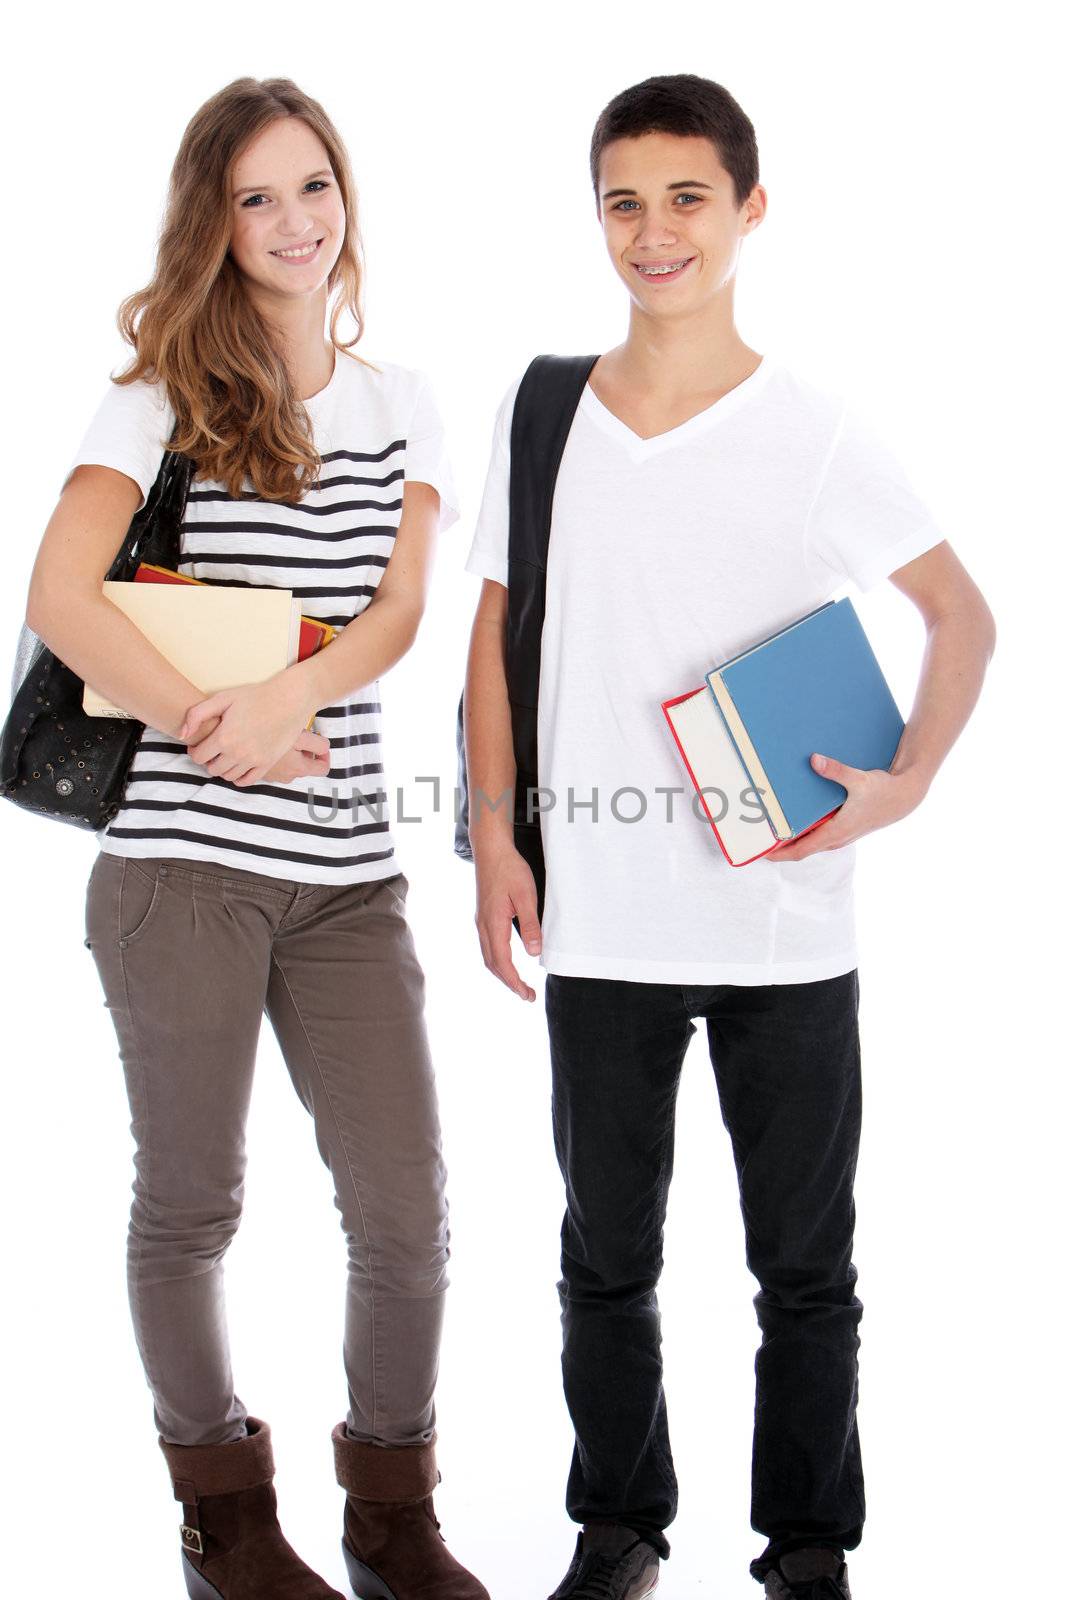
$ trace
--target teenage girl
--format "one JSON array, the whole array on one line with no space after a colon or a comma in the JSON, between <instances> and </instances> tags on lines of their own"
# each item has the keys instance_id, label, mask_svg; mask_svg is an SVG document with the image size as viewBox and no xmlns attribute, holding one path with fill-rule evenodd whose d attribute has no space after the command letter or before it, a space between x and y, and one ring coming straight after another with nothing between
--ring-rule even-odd
<instances>
[{"instance_id":1,"label":"teenage girl","mask_svg":"<svg viewBox=\"0 0 1067 1600\"><path fill-rule=\"evenodd\" d=\"M269 1426L249 1413L233 1388L223 1302L223 1258L240 1220L245 1160L244 1131L262 1014L265 1010L332 1177L349 1250L344 1357L350 1410L332 1434L338 1481L347 1492L342 1545L354 1589L369 1600L487 1600L485 1588L446 1550L434 1513L435 1386L449 1247L436 1094L423 1017L424 979L404 913L408 881L398 868L385 805L378 680L412 645L425 604L436 533L457 515L439 416L421 374L351 354L362 330L360 238L348 156L325 111L289 80L243 78L214 95L191 119L175 161L153 278L119 313L134 360L110 388L77 454L33 569L26 620L65 663L145 724L120 811L102 832L86 895L86 934L118 1036L137 1145L128 1259L131 1310L162 1448L183 1513L181 1540L186 1587L196 1599L319 1600L337 1594L295 1555L277 1524ZM321 652L265 680L203 697L103 595L102 581L170 446L196 464L181 532L180 572L213 583L291 588L303 611L341 630ZM343 311L357 330L345 344L337 332Z\"/></svg>"}]
</instances>

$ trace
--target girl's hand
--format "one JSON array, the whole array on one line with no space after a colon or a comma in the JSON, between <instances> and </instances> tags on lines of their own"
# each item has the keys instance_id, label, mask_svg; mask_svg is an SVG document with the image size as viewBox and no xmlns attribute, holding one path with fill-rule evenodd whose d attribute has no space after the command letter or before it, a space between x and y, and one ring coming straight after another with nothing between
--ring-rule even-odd
<instances>
[{"instance_id":1,"label":"girl's hand","mask_svg":"<svg viewBox=\"0 0 1067 1600\"><path fill-rule=\"evenodd\" d=\"M331 753L328 739L321 734L305 731L298 736L295 746L280 759L264 776L264 781L270 783L287 783L295 778L307 776L328 777L331 763Z\"/></svg>"},{"instance_id":2,"label":"girl's hand","mask_svg":"<svg viewBox=\"0 0 1067 1600\"><path fill-rule=\"evenodd\" d=\"M798 840L773 850L762 859L773 863L799 861L821 851L841 849L866 834L895 822L915 809L924 795L909 776L876 769L866 772L817 753L811 756L810 764L817 773L841 784L848 791L846 800L832 816Z\"/></svg>"},{"instance_id":3,"label":"girl's hand","mask_svg":"<svg viewBox=\"0 0 1067 1600\"><path fill-rule=\"evenodd\" d=\"M263 776L266 783L286 783L303 776L328 777L331 763L331 750L328 738L303 729L293 747ZM206 729L205 736L216 728L221 718L215 716L201 726Z\"/></svg>"},{"instance_id":4,"label":"girl's hand","mask_svg":"<svg viewBox=\"0 0 1067 1600\"><path fill-rule=\"evenodd\" d=\"M178 736L189 744L188 755L215 776L243 787L259 782L292 749L303 732L311 709L305 702L305 688L299 679L283 671L260 683L235 686L218 691L190 708ZM206 736L201 732L204 722L217 718L217 723Z\"/></svg>"}]
</instances>

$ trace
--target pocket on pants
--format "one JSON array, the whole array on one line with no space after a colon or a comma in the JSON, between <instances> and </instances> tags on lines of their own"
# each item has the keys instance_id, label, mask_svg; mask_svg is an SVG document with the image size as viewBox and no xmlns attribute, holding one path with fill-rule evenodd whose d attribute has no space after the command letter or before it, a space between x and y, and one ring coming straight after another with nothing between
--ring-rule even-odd
<instances>
[{"instance_id":1,"label":"pocket on pants","mask_svg":"<svg viewBox=\"0 0 1067 1600\"><path fill-rule=\"evenodd\" d=\"M122 876L119 891L118 930L120 943L126 947L142 937L154 920L165 889L152 865L129 858L123 860Z\"/></svg>"},{"instance_id":2,"label":"pocket on pants","mask_svg":"<svg viewBox=\"0 0 1067 1600\"><path fill-rule=\"evenodd\" d=\"M400 910L406 910L406 901L410 885L408 880L402 872L381 881L381 886L391 893Z\"/></svg>"}]
</instances>

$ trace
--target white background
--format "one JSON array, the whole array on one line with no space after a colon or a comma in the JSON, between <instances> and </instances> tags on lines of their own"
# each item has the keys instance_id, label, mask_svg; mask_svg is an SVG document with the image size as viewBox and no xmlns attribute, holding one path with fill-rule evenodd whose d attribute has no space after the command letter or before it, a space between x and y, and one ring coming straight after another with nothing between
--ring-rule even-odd
<instances>
[{"instance_id":1,"label":"white background","mask_svg":"<svg viewBox=\"0 0 1067 1600\"><path fill-rule=\"evenodd\" d=\"M980 707L918 812L858 846L865 1094L856 1255L863 1304L860 1419L870 1516L850 1569L857 1600L1050 1588L1062 1430L1052 1413L1060 1388L1062 966L1058 756L1062 567L1061 129L1053 115L1055 53L1042 7L668 4L371 5L110 7L26 12L4 94L5 564L0 635L13 651L36 545L77 442L123 352L113 326L118 300L148 277L168 170L185 123L204 98L236 76L288 74L323 102L348 142L361 192L368 263L366 352L429 371L448 421L466 516L444 539L430 609L416 647L384 683L391 785L436 771L452 782L454 716L478 582L463 572L499 395L538 350L602 350L624 334L626 299L603 253L586 166L594 116L617 90L655 72L691 70L726 83L756 123L770 212L743 250L736 312L742 337L820 383L851 389L900 456L995 611L1000 641ZM173 1505L127 1318L123 1257L132 1150L115 1040L81 922L93 837L2 807L6 1069L3 1155L5 1581L11 1593L161 1598L182 1592ZM440 1512L450 1544L502 1600L543 1600L568 1561L574 1537L561 1503L571 1440L558 1377L558 1179L551 1148L542 969L520 957L539 1000L525 1007L483 971L473 924L473 870L453 856L446 813L397 830L429 1002L450 1169L455 1257L439 1404ZM254 1102L246 1221L227 1266L233 1343L241 1398L274 1424L284 1524L301 1553L344 1590L328 1432L345 1408L340 1349L344 1253L325 1170L266 1027ZM765 1541L747 1527L755 1327L733 1168L701 1029L685 1066L662 1295L668 1392L682 1499L661 1594L738 1599L757 1592L746 1569ZM859 607L905 713L924 644L919 616L888 582Z\"/></svg>"}]
</instances>

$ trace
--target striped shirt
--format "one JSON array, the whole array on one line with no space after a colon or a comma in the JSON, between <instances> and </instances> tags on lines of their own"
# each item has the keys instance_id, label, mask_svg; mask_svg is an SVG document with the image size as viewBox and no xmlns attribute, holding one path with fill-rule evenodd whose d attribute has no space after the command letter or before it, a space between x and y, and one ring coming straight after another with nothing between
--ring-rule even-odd
<instances>
[{"instance_id":1,"label":"striped shirt","mask_svg":"<svg viewBox=\"0 0 1067 1600\"><path fill-rule=\"evenodd\" d=\"M179 571L212 583L291 589L305 614L342 628L369 605L391 554L402 509L404 480L429 482L441 495L441 529L456 521L456 498L434 395L421 373L381 362L375 370L339 351L328 387L305 402L323 467L316 484L295 504L268 503L247 492L235 499L215 480L193 480L182 525ZM330 739L330 775L240 787L210 775L189 757L186 745L149 726L143 729L119 812L96 837L104 852L121 856L164 856L210 861L299 882L340 884L379 879L399 872L390 828L384 772L378 683L374 682L317 712L312 729ZM111 385L71 465L102 464L132 477L147 497L175 420L162 384Z\"/></svg>"}]
</instances>

